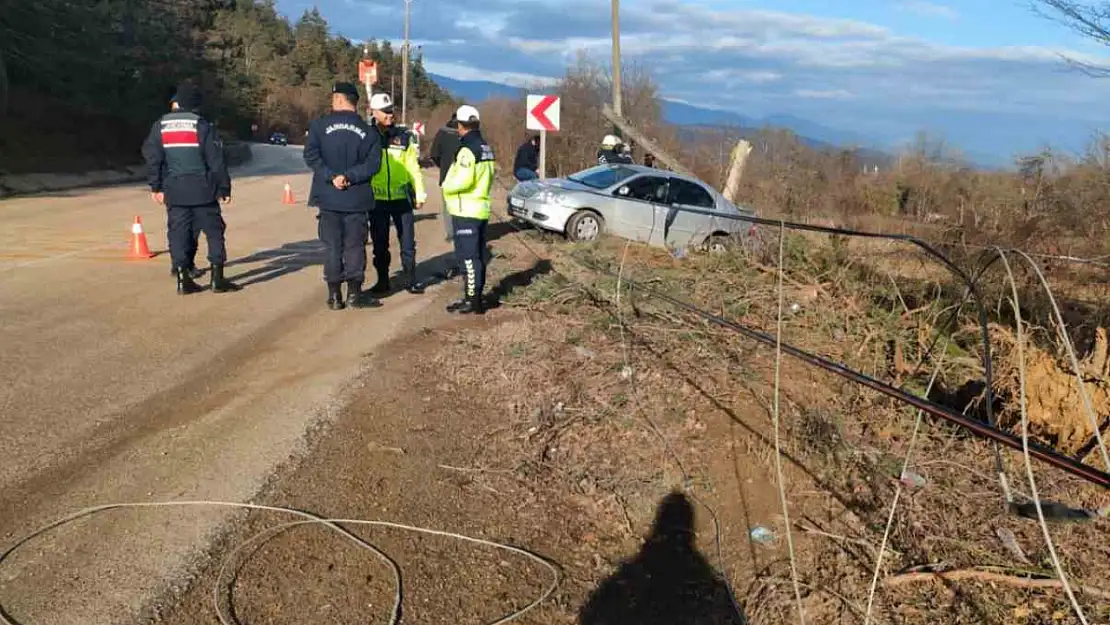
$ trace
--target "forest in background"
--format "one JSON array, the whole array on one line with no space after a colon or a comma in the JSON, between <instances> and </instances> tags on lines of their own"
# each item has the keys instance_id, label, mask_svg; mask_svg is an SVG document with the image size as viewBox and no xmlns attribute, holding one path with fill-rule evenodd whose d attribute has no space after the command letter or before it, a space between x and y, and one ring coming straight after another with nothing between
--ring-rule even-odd
<instances>
[{"instance_id":1,"label":"forest in background","mask_svg":"<svg viewBox=\"0 0 1110 625\"><path fill-rule=\"evenodd\" d=\"M71 171L125 166L139 161L139 146L152 121L166 111L177 84L188 79L202 86L205 96L204 114L217 123L226 140L266 137L272 130L302 137L309 121L328 109L331 84L337 80L358 81L357 62L363 55L363 45L330 33L326 19L314 8L293 22L278 13L274 0L102 0L92 3L69 0L0 0L0 173ZM451 97L427 77L420 56L412 55L409 106L431 108L452 102ZM388 91L391 75L400 94L401 50L388 41L370 41L370 56L377 61L381 86Z\"/></svg>"}]
</instances>

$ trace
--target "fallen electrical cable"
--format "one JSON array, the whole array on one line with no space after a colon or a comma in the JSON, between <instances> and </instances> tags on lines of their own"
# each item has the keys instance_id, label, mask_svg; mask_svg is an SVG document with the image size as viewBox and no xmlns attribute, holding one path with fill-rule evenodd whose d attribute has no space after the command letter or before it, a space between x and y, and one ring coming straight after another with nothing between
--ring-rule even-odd
<instances>
[{"instance_id":1,"label":"fallen electrical cable","mask_svg":"<svg viewBox=\"0 0 1110 625\"><path fill-rule=\"evenodd\" d=\"M387 555L375 546L340 526L340 524L382 527L463 541L507 551L524 557L548 569L552 576L551 582L536 600L488 625L504 625L518 619L538 606L554 593L562 579L558 566L542 557L524 549L488 540L470 537L459 534L383 521L352 519L332 519L320 517L311 513L290 508L245 503L213 501L168 501L108 504L84 509L52 522L20 539L0 555L0 565L21 547L37 538L74 521L111 510L186 507L210 507L240 509L288 514L303 519L264 530L247 539L228 554L221 565L214 588L215 611L221 625L236 625L240 622L232 615L231 605L225 606L220 595L221 583L232 560L247 546L275 533L297 526L317 524L336 532L353 543L359 548L369 550L391 567L394 583L394 598L388 623L394 625L400 624L403 599L399 566ZM4 607L0 599L0 622L4 625L33 625L17 621Z\"/></svg>"},{"instance_id":2,"label":"fallen electrical cable","mask_svg":"<svg viewBox=\"0 0 1110 625\"><path fill-rule=\"evenodd\" d=\"M800 360L824 369L959 426L978 436L1006 446L1020 452L1023 448L1021 439L992 425L976 420L929 400L912 394L847 367L841 363L802 350L787 344L781 344L782 351ZM623 282L652 297L664 301L717 325L774 348L776 344L775 337L707 311L679 299L655 290L625 276ZM1031 443L1029 450L1030 455L1081 479L1106 488L1110 488L1110 475L1049 448ZM584 266L596 272L613 277L617 276L612 270L581 259L574 259Z\"/></svg>"}]
</instances>

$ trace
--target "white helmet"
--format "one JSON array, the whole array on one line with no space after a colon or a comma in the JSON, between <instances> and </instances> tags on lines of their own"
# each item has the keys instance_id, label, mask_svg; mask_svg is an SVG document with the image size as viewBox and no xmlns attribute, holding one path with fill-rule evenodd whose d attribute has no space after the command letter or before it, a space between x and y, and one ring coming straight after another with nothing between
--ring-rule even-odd
<instances>
[{"instance_id":1,"label":"white helmet","mask_svg":"<svg viewBox=\"0 0 1110 625\"><path fill-rule=\"evenodd\" d=\"M476 122L480 120L480 115L478 109L469 105L462 105L456 110L455 117L459 122Z\"/></svg>"},{"instance_id":2,"label":"white helmet","mask_svg":"<svg viewBox=\"0 0 1110 625\"><path fill-rule=\"evenodd\" d=\"M619 137L609 134L611 135L607 135L602 139L601 146L605 148L612 148L616 146L622 142Z\"/></svg>"}]
</instances>

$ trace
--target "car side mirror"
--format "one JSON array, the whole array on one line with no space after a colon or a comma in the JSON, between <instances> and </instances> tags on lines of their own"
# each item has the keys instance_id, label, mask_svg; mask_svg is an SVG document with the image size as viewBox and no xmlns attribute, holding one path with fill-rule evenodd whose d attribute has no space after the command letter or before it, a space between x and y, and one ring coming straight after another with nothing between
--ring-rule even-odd
<instances>
[{"instance_id":1,"label":"car side mirror","mask_svg":"<svg viewBox=\"0 0 1110 625\"><path fill-rule=\"evenodd\" d=\"M618 189L618 194L622 196L628 196L630 192L630 188L627 186L623 186Z\"/></svg>"}]
</instances>

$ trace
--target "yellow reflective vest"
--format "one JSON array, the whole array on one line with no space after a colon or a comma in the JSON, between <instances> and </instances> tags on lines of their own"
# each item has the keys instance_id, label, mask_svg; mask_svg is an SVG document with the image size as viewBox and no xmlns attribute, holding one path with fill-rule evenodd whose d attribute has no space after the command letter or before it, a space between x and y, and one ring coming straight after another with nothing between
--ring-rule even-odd
<instances>
[{"instance_id":1,"label":"yellow reflective vest","mask_svg":"<svg viewBox=\"0 0 1110 625\"><path fill-rule=\"evenodd\" d=\"M418 147L407 130L391 127L384 130L378 129L381 135L382 151L381 167L371 180L375 200L386 201L408 199L410 185L415 193L415 199L418 204L427 201L423 175L419 164Z\"/></svg>"},{"instance_id":2,"label":"yellow reflective vest","mask_svg":"<svg viewBox=\"0 0 1110 625\"><path fill-rule=\"evenodd\" d=\"M471 131L461 138L461 146L441 186L446 204L447 211L451 216L488 220L490 216L491 204L490 196L496 172L495 156L493 151L477 131Z\"/></svg>"}]
</instances>

